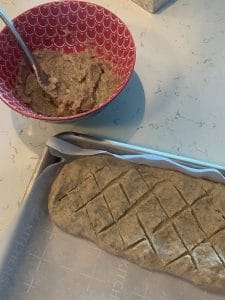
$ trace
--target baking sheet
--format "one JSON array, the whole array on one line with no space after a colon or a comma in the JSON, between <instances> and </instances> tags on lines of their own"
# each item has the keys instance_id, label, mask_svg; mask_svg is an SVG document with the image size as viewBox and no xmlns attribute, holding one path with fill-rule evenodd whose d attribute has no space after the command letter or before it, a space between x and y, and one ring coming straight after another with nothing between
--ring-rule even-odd
<instances>
[{"instance_id":1,"label":"baking sheet","mask_svg":"<svg viewBox=\"0 0 225 300\"><path fill-rule=\"evenodd\" d=\"M197 164L190 159L184 158L185 167L166 158L170 155L163 153L161 158L155 155L153 150L135 147L107 140L102 141L86 136L69 133L52 138L48 142L49 148L45 152L40 165L36 173L37 178L31 182L31 187L17 218L0 245L0 299L83 299L130 299L178 300L194 299L215 300L224 299L224 295L212 294L178 278L163 273L147 271L120 258L111 255L99 249L92 243L66 234L50 222L47 211L47 200L50 187L58 170L65 160L71 160L74 154L78 155L90 155L96 153L96 149L111 152L117 155L123 155L122 158L139 162L144 159L145 163L156 164L162 167L179 168L195 176L203 176L220 182L224 181L223 168L216 170L212 168L206 163ZM207 170L201 167L206 165L208 166ZM63 158L60 163L58 157Z\"/></svg>"}]
</instances>

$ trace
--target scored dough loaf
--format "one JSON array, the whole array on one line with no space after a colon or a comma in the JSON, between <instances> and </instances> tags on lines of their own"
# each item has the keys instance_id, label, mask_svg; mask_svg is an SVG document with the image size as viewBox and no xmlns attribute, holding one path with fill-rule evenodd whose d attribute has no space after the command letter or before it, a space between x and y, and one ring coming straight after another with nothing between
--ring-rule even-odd
<instances>
[{"instance_id":1,"label":"scored dough loaf","mask_svg":"<svg viewBox=\"0 0 225 300\"><path fill-rule=\"evenodd\" d=\"M59 227L68 233L89 239L94 242L100 247L112 253L123 257L145 268L166 271L208 288L225 290L225 186L221 184L202 179L193 178L178 172L136 164L115 158L106 154L79 158L63 166L52 186L48 204L50 217Z\"/></svg>"}]
</instances>

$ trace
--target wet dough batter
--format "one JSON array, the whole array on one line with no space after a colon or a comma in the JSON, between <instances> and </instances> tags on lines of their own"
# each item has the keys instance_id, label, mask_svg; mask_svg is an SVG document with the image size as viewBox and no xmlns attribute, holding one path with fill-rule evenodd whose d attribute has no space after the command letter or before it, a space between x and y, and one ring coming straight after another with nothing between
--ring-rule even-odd
<instances>
[{"instance_id":1,"label":"wet dough batter","mask_svg":"<svg viewBox=\"0 0 225 300\"><path fill-rule=\"evenodd\" d=\"M45 91L40 87L34 74L28 71L24 61L21 65L19 72L16 88L17 93L25 103L29 104L34 111L50 116L66 116L73 115L90 110L106 100L111 95L117 84L117 79L108 64L98 59L92 51L84 51L78 54L66 54L61 52L45 50L35 51L34 55L47 75L49 76L50 84Z\"/></svg>"}]
</instances>

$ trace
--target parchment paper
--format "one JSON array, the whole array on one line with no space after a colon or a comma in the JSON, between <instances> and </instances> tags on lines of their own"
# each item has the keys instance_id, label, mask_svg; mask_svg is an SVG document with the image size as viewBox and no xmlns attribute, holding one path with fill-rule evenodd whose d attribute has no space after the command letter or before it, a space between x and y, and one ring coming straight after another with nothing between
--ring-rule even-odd
<instances>
[{"instance_id":1,"label":"parchment paper","mask_svg":"<svg viewBox=\"0 0 225 300\"><path fill-rule=\"evenodd\" d=\"M47 144L51 153L55 156L61 157L64 160L70 160L75 158L78 156L97 155L95 154L105 153L109 154L121 159L130 161L138 164L142 164L168 169L179 171L194 177L203 178L211 180L216 182L225 183L225 178L217 169L203 168L199 169L182 165L170 159L150 154L138 155L118 155L110 153L106 151L95 150L89 149L83 149L76 145L71 144L65 141L55 137L51 137L48 141Z\"/></svg>"}]
</instances>

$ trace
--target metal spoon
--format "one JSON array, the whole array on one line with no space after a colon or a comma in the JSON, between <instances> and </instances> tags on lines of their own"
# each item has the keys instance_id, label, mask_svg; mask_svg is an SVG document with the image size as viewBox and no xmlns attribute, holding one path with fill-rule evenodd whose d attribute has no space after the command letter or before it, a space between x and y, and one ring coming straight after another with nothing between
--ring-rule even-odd
<instances>
[{"instance_id":1,"label":"metal spoon","mask_svg":"<svg viewBox=\"0 0 225 300\"><path fill-rule=\"evenodd\" d=\"M48 87L49 83L49 79L47 75L43 70L36 60L27 46L23 40L21 36L15 27L13 23L6 13L0 8L0 17L14 36L19 44L21 48L24 52L29 63L30 63L31 67L35 74L38 82L41 87L41 88L45 90Z\"/></svg>"}]
</instances>

